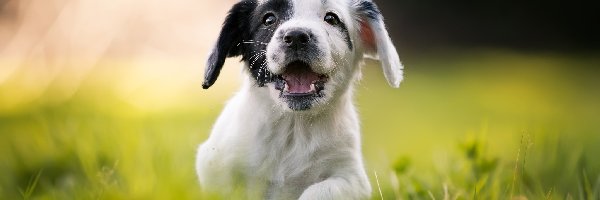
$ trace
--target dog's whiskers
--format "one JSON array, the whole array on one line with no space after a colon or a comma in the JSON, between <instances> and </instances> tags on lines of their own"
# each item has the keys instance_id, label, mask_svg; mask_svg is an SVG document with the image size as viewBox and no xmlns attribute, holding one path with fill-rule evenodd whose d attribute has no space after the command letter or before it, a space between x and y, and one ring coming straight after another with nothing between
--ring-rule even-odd
<instances>
[{"instance_id":1,"label":"dog's whiskers","mask_svg":"<svg viewBox=\"0 0 600 200\"><path fill-rule=\"evenodd\" d=\"M254 66L255 62L262 57L265 57L266 53L264 52L260 52L258 53L253 56L254 58L251 64L249 65L253 68L252 66ZM249 59L252 60L252 57Z\"/></svg>"},{"instance_id":2,"label":"dog's whiskers","mask_svg":"<svg viewBox=\"0 0 600 200\"><path fill-rule=\"evenodd\" d=\"M267 28L259 28L263 30L267 30L271 32L275 32L275 30Z\"/></svg>"},{"instance_id":3,"label":"dog's whiskers","mask_svg":"<svg viewBox=\"0 0 600 200\"><path fill-rule=\"evenodd\" d=\"M249 65L251 69L258 70L253 73L255 79L258 80L268 81L271 79L272 75L268 70L266 67L267 66L266 55L266 50L258 50L260 51L255 51L251 52L254 53L249 57L248 61L250 61ZM262 59L262 61L258 62ZM263 84L265 83L260 83Z\"/></svg>"},{"instance_id":4,"label":"dog's whiskers","mask_svg":"<svg viewBox=\"0 0 600 200\"><path fill-rule=\"evenodd\" d=\"M252 40L243 40L239 43L238 44L238 45L243 43L244 44L248 44L263 45L267 45L269 44L264 42Z\"/></svg>"},{"instance_id":5,"label":"dog's whiskers","mask_svg":"<svg viewBox=\"0 0 600 200\"><path fill-rule=\"evenodd\" d=\"M254 60L251 65L252 66L255 64L253 63L261 57L259 56L264 56L266 55L266 51L265 50L261 50L259 51L255 51L251 52L253 53L249 58L249 60Z\"/></svg>"}]
</instances>

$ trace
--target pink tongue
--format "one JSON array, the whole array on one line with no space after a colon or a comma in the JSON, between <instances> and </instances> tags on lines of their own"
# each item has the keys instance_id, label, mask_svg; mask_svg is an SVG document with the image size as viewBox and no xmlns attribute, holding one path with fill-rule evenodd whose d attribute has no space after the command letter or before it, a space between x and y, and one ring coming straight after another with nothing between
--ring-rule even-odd
<instances>
[{"instance_id":1,"label":"pink tongue","mask_svg":"<svg viewBox=\"0 0 600 200\"><path fill-rule=\"evenodd\" d=\"M288 86L288 92L292 94L307 93L311 92L311 84L319 79L319 75L311 71L308 67L302 66L295 66L291 65L287 71L283 75L283 77L286 82Z\"/></svg>"}]
</instances>

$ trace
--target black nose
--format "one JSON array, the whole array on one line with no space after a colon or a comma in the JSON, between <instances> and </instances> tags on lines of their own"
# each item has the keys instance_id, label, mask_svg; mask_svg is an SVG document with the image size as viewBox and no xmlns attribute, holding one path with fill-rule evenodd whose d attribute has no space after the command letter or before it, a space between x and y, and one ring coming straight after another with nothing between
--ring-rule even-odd
<instances>
[{"instance_id":1,"label":"black nose","mask_svg":"<svg viewBox=\"0 0 600 200\"><path fill-rule=\"evenodd\" d=\"M283 39L285 43L288 47L297 49L306 46L310 41L310 36L307 31L299 30L291 30L285 34Z\"/></svg>"}]
</instances>

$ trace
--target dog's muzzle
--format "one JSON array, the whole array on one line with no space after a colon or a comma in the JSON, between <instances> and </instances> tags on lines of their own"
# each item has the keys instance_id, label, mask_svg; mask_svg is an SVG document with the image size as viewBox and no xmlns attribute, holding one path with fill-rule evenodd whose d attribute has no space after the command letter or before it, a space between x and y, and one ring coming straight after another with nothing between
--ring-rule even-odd
<instances>
[{"instance_id":1,"label":"dog's muzzle","mask_svg":"<svg viewBox=\"0 0 600 200\"><path fill-rule=\"evenodd\" d=\"M301 28L294 28L286 31L278 38L280 42L280 49L285 57L285 63L280 73L274 76L274 81L275 89L280 90L280 98L287 102L289 106L292 110L306 110L311 108L316 99L323 96L323 91L329 78L326 74L322 74L315 72L313 66L317 58L313 57L317 55L318 49L317 45L318 41L309 30Z\"/></svg>"}]
</instances>

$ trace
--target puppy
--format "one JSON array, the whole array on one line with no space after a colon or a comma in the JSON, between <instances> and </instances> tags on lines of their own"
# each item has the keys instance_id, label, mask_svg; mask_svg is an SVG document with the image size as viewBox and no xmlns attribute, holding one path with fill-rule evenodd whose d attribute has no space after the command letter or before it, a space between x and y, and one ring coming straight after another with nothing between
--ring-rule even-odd
<instances>
[{"instance_id":1,"label":"puppy","mask_svg":"<svg viewBox=\"0 0 600 200\"><path fill-rule=\"evenodd\" d=\"M403 69L394 46L386 30L381 13L371 0L243 0L233 6L225 20L220 35L208 60L203 88L207 89L215 83L226 58L241 56L245 74L242 88L227 104L215 124L209 137L198 149L196 166L199 179L203 188L228 193L243 187L248 199L365 199L370 197L371 187L362 161L359 122L353 100L353 88L360 76L360 68L366 55L379 59L388 83L393 87L398 87L402 79Z\"/></svg>"}]
</instances>

